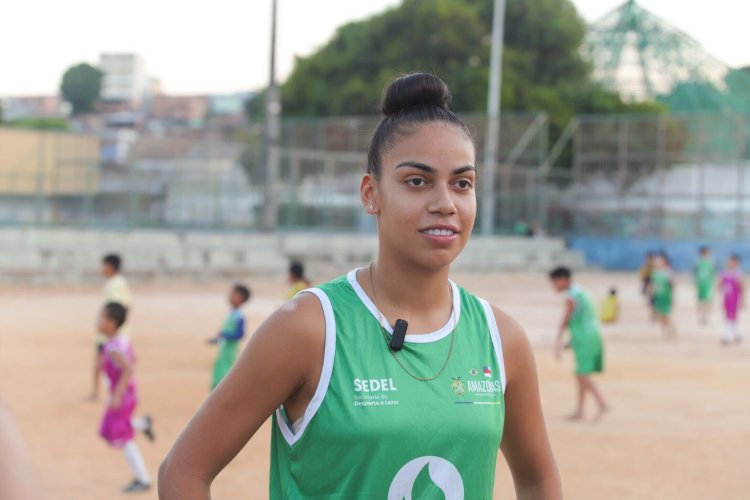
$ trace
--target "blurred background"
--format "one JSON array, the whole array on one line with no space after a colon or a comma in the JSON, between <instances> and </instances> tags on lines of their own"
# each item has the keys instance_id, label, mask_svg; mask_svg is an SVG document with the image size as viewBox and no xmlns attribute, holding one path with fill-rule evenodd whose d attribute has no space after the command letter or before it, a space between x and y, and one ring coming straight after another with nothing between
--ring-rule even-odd
<instances>
[{"instance_id":1,"label":"blurred background","mask_svg":"<svg viewBox=\"0 0 750 500\"><path fill-rule=\"evenodd\" d=\"M384 84L399 73L417 70L435 71L454 90L454 107L474 130L479 162L485 161L493 2L474 0L347 2L280 1L274 18L271 1L241 4L220 0L201 7L134 1L113 15L100 16L96 2L74 0L63 5L20 4L12 9L19 19L32 19L43 39L32 40L24 23L12 23L0 32L0 58L5 68L0 83L0 224L4 228L51 228L188 231L372 232L374 224L360 209L357 183L365 168L364 150L377 118L377 98ZM505 12L502 58L501 115L493 164L493 193L481 192L493 210L479 212L478 228L491 215L482 233L507 236L535 226L549 236L563 238L591 262L609 268L636 268L645 250L674 240L676 268L690 266L696 244L711 240L721 246L747 237L750 141L750 55L740 39L742 14L750 7L725 0L712 3L710 8L667 0L618 1L508 0ZM271 68L272 27L275 21L275 59Z\"/></svg>"},{"instance_id":2,"label":"blurred background","mask_svg":"<svg viewBox=\"0 0 750 500\"><path fill-rule=\"evenodd\" d=\"M719 347L723 325L718 303L705 323L696 318L692 270L699 246L708 245L719 270L731 252L750 262L750 39L747 35L750 2L655 0L276 0L189 2L132 0L126 3L28 1L3 5L0 33L0 397L12 411L48 499L114 499L127 473L122 460L95 435L103 404L83 402L90 380L96 315L102 303L101 257L111 251L123 257L123 273L133 285L135 306L127 324L138 354L139 408L154 415L158 440L142 447L151 475L207 393L214 352L205 342L222 322L229 284L241 280L254 290L248 309L248 334L287 299L289 261L303 261L314 285L377 258L376 221L361 208L358 183L366 169L366 146L377 121L380 89L399 73L433 70L454 93L453 108L471 128L477 148L479 214L473 237L452 268L454 280L508 312L524 326L537 357L542 402L567 499L740 499L747 498L749 343ZM607 346L607 371L600 380L614 410L599 425L562 420L574 401L571 355L555 362L551 348L564 301L548 286L547 270L565 264L598 301L617 287L619 319L602 327ZM212 485L216 498L266 498L270 428L268 422ZM652 269L643 263L645 252L667 251L674 269L676 340L663 341L640 286ZM499 456L494 497L513 498L513 480ZM739 330L750 331L743 311Z\"/></svg>"}]
</instances>

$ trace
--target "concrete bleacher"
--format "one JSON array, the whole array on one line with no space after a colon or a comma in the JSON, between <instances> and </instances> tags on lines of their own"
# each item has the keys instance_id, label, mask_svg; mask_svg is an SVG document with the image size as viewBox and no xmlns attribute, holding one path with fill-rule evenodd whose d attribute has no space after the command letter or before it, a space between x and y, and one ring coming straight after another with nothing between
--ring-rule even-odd
<instances>
[{"instance_id":1,"label":"concrete bleacher","mask_svg":"<svg viewBox=\"0 0 750 500\"><path fill-rule=\"evenodd\" d=\"M290 259L301 259L312 269L324 268L334 272L342 272L369 262L377 256L377 239L375 235L327 233L244 233L143 230L115 231L104 230L23 228L19 229L0 229L0 282L42 284L65 283L80 283L99 279L100 260L105 253L116 252L123 256L128 276L137 279L148 279L178 277L199 278L226 277L234 275L284 274ZM452 270L482 272L503 270L543 271L561 263L578 269L586 265L581 253L567 249L562 240L552 238L536 239L505 237L474 237L453 266Z\"/></svg>"}]
</instances>

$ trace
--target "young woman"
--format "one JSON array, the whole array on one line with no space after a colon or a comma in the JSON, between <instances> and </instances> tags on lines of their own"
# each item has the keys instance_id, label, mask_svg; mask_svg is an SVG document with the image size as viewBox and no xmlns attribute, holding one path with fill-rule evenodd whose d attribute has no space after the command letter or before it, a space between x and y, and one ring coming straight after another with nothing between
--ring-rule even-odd
<instances>
[{"instance_id":1,"label":"young woman","mask_svg":"<svg viewBox=\"0 0 750 500\"><path fill-rule=\"evenodd\" d=\"M361 182L361 199L366 211L378 218L379 258L371 265L298 295L259 327L233 370L196 413L160 467L159 491L161 499L209 499L211 482L273 413L270 498L314 498L401 499L406 498L491 499L498 445L509 464L519 499L561 499L560 482L545 430L532 351L522 328L503 311L473 296L449 280L450 265L468 242L476 216L475 147L464 124L448 109L451 97L446 85L434 75L417 73L398 78L387 87L381 109L385 115L373 135L368 153L368 171Z\"/></svg>"}]
</instances>

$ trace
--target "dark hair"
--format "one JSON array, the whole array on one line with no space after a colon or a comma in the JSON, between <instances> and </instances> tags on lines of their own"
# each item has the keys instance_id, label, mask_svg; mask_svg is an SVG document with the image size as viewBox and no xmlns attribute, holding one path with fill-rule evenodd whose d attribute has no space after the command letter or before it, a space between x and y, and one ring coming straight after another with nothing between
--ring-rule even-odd
<instances>
[{"instance_id":1,"label":"dark hair","mask_svg":"<svg viewBox=\"0 0 750 500\"><path fill-rule=\"evenodd\" d=\"M368 146L368 162L367 171L377 179L380 174L382 153L393 146L394 136L411 133L417 124L434 121L442 121L456 125L471 138L471 134L466 126L450 109L452 96L446 84L436 75L418 72L400 76L388 84L384 89L379 108L383 116L373 133Z\"/></svg>"},{"instance_id":2,"label":"dark hair","mask_svg":"<svg viewBox=\"0 0 750 500\"><path fill-rule=\"evenodd\" d=\"M111 320L116 324L118 328L122 326L125 322L127 318L127 310L122 304L115 302L106 303L103 309L107 318Z\"/></svg>"},{"instance_id":3,"label":"dark hair","mask_svg":"<svg viewBox=\"0 0 750 500\"><path fill-rule=\"evenodd\" d=\"M561 278L570 279L572 274L569 268L563 266L559 266L549 272L549 279L559 279Z\"/></svg>"},{"instance_id":4,"label":"dark hair","mask_svg":"<svg viewBox=\"0 0 750 500\"><path fill-rule=\"evenodd\" d=\"M615 287L611 287L609 293L611 295L616 295L617 293L617 288Z\"/></svg>"},{"instance_id":5,"label":"dark hair","mask_svg":"<svg viewBox=\"0 0 750 500\"><path fill-rule=\"evenodd\" d=\"M243 301L243 303L248 301L251 295L251 291L250 290L247 286L237 283L239 284L235 284L233 288L233 292L237 293L242 297Z\"/></svg>"},{"instance_id":6,"label":"dark hair","mask_svg":"<svg viewBox=\"0 0 750 500\"><path fill-rule=\"evenodd\" d=\"M709 251L709 247L704 245L699 247L699 252L700 254L704 254L708 252Z\"/></svg>"},{"instance_id":7,"label":"dark hair","mask_svg":"<svg viewBox=\"0 0 750 500\"><path fill-rule=\"evenodd\" d=\"M739 263L741 260L739 254L735 253L731 253L729 257L731 259Z\"/></svg>"},{"instance_id":8,"label":"dark hair","mask_svg":"<svg viewBox=\"0 0 750 500\"><path fill-rule=\"evenodd\" d=\"M102 259L102 263L110 265L115 271L119 271L121 266L122 260L120 256L116 254L106 254Z\"/></svg>"},{"instance_id":9,"label":"dark hair","mask_svg":"<svg viewBox=\"0 0 750 500\"><path fill-rule=\"evenodd\" d=\"M297 261L291 261L289 268L289 273L297 279L300 280L304 280L304 266L301 262Z\"/></svg>"}]
</instances>

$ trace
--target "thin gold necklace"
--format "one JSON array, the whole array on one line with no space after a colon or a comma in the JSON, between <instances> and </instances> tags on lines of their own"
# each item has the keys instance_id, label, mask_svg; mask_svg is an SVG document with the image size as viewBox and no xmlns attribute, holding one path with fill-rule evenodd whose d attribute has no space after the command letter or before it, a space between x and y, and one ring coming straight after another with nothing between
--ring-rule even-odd
<instances>
[{"instance_id":1,"label":"thin gold necklace","mask_svg":"<svg viewBox=\"0 0 750 500\"><path fill-rule=\"evenodd\" d=\"M373 293L373 301L378 314L379 326L384 338L389 351L399 366L411 377L419 381L427 382L437 379L445 370L451 358L454 346L455 334L455 311L453 305L453 287L449 285L451 300L451 311L450 316L452 324L450 335L451 339L449 350L445 361L440 369L434 376L426 378L416 375L403 364L399 358L398 353L390 348L390 344L387 332L383 326L384 318L378 306L376 293L374 285L372 269L374 263L370 263L368 270L371 288Z\"/></svg>"}]
</instances>

